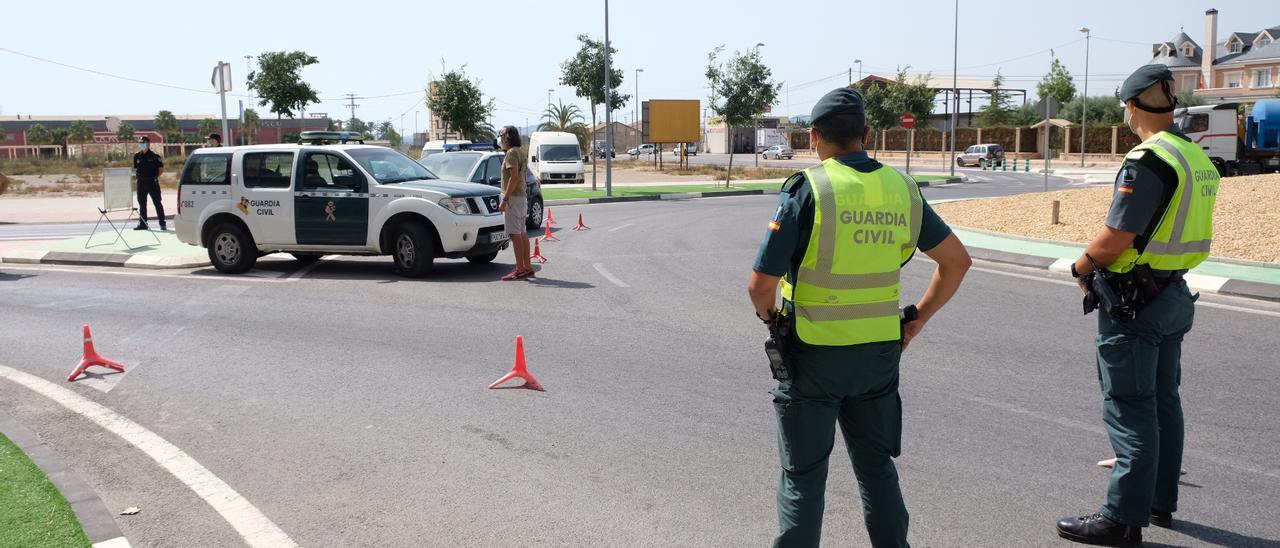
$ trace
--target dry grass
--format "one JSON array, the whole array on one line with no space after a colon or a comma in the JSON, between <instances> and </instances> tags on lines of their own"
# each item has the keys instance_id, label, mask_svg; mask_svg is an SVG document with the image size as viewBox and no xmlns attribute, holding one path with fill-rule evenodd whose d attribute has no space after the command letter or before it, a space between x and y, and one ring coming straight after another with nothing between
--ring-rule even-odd
<instances>
[{"instance_id":1,"label":"dry grass","mask_svg":"<svg viewBox=\"0 0 1280 548\"><path fill-rule=\"evenodd\" d=\"M1113 193L1111 187L1101 187L940 204L934 206L938 213L952 225L1051 240L1088 243L1103 226ZM1214 256L1274 263L1280 263L1280 174L1223 179L1217 199L1214 223L1215 234L1212 252ZM1061 202L1060 225L1050 225L1052 203L1055 199Z\"/></svg>"}]
</instances>

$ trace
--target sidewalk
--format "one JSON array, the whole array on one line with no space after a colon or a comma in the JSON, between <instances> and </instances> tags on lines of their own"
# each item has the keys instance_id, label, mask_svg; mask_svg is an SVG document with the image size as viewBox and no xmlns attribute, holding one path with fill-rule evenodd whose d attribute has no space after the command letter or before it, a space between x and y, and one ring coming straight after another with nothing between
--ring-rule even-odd
<instances>
[{"instance_id":1,"label":"sidewalk","mask_svg":"<svg viewBox=\"0 0 1280 548\"><path fill-rule=\"evenodd\" d=\"M95 222L99 217L98 208L103 207L103 195L97 194L85 196L0 197L0 224L26 223ZM167 218L171 218L177 211L177 190L162 190L162 200ZM125 219L126 211L110 214L113 221ZM149 203L149 213L153 218L156 213L152 204Z\"/></svg>"},{"instance_id":2,"label":"sidewalk","mask_svg":"<svg viewBox=\"0 0 1280 548\"><path fill-rule=\"evenodd\" d=\"M157 230L143 231L126 230L123 235L134 248L130 248L123 242L113 242L117 235L108 228L105 233L101 231L89 241L88 235L50 242L33 242L31 247L0 251L0 263L17 264L53 264L95 266L109 266L150 269L183 268L197 268L210 265L206 249L181 243L172 230L163 232ZM91 243L91 247L85 247L86 242Z\"/></svg>"},{"instance_id":3,"label":"sidewalk","mask_svg":"<svg viewBox=\"0 0 1280 548\"><path fill-rule=\"evenodd\" d=\"M973 257L985 260L1069 273L1071 264L1084 253L1085 245L1019 237L972 229L953 227L955 234L963 241ZM1186 275L1187 284L1194 290L1275 301L1280 301L1280 265L1216 258L1211 258Z\"/></svg>"}]
</instances>

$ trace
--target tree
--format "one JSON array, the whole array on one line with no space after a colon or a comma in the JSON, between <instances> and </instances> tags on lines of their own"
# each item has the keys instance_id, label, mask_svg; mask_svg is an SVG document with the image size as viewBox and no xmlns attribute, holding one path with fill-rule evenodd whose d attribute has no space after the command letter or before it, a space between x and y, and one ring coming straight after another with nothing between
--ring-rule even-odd
<instances>
[{"instance_id":1,"label":"tree","mask_svg":"<svg viewBox=\"0 0 1280 548\"><path fill-rule=\"evenodd\" d=\"M83 120L78 120L73 122L68 131L68 138L81 146L80 153L82 157L87 156L84 146L85 143L94 139L94 131L93 127Z\"/></svg>"},{"instance_id":2,"label":"tree","mask_svg":"<svg viewBox=\"0 0 1280 548\"><path fill-rule=\"evenodd\" d=\"M128 122L122 122L117 129L116 134L117 140L122 143L130 143L134 140L136 131L133 125Z\"/></svg>"},{"instance_id":3,"label":"tree","mask_svg":"<svg viewBox=\"0 0 1280 548\"><path fill-rule=\"evenodd\" d=\"M999 69L992 83L992 88L989 92L989 102L979 113L976 120L978 127L987 127L1008 126L1012 118L1009 95L1003 88L1004 79Z\"/></svg>"},{"instance_id":4,"label":"tree","mask_svg":"<svg viewBox=\"0 0 1280 548\"><path fill-rule=\"evenodd\" d=\"M270 112L277 114L277 122L281 121L283 116L295 118L294 113L304 111L307 105L320 102L317 91L302 79L300 73L303 68L318 63L318 59L302 51L285 52L280 51L261 53L257 59L258 69L248 74L248 87L259 95L259 106L270 106ZM277 138L283 143L282 126L277 124Z\"/></svg>"},{"instance_id":5,"label":"tree","mask_svg":"<svg viewBox=\"0 0 1280 548\"><path fill-rule=\"evenodd\" d=\"M198 135L202 139L212 133L217 133L220 126L219 122L209 118L204 118L198 125Z\"/></svg>"},{"instance_id":6,"label":"tree","mask_svg":"<svg viewBox=\"0 0 1280 548\"><path fill-rule=\"evenodd\" d=\"M364 133L368 133L373 129L370 125L356 117L353 117L347 121L344 130L346 131L364 134Z\"/></svg>"},{"instance_id":7,"label":"tree","mask_svg":"<svg viewBox=\"0 0 1280 548\"><path fill-rule=\"evenodd\" d=\"M243 113L243 121L241 127L241 131L245 144L254 144L257 140L258 135L261 128L261 120L257 112L253 109L245 109Z\"/></svg>"},{"instance_id":8,"label":"tree","mask_svg":"<svg viewBox=\"0 0 1280 548\"><path fill-rule=\"evenodd\" d=\"M571 104L567 105L560 101L558 105L551 105L543 112L542 121L537 127L538 131L552 131L573 133L577 136L581 147L585 150L588 144L589 132L585 125L580 109L575 105Z\"/></svg>"},{"instance_id":9,"label":"tree","mask_svg":"<svg viewBox=\"0 0 1280 548\"><path fill-rule=\"evenodd\" d=\"M1037 110L1039 103L1038 101L1032 101L1026 103L1014 110L1010 113L1010 124L1016 127L1025 127L1033 125L1041 121L1041 117Z\"/></svg>"},{"instance_id":10,"label":"tree","mask_svg":"<svg viewBox=\"0 0 1280 548\"><path fill-rule=\"evenodd\" d=\"M1070 73L1056 56L1054 56L1049 71L1037 85L1037 92L1039 97L1052 97L1061 104L1065 104L1075 96L1076 88Z\"/></svg>"},{"instance_id":11,"label":"tree","mask_svg":"<svg viewBox=\"0 0 1280 548\"><path fill-rule=\"evenodd\" d=\"M1085 100L1085 106L1088 116L1087 120L1090 125L1096 124L1101 125L1118 125L1123 123L1124 108L1114 96L1100 96L1090 97ZM1081 124L1082 97L1077 97L1062 105L1056 116L1070 121L1077 124Z\"/></svg>"},{"instance_id":12,"label":"tree","mask_svg":"<svg viewBox=\"0 0 1280 548\"><path fill-rule=\"evenodd\" d=\"M867 126L872 128L874 134L873 147L878 151L880 131L895 127L899 122L901 113L895 111L893 105L890 104L890 93L887 86L871 81L854 85L862 93L864 101L864 109Z\"/></svg>"},{"instance_id":13,"label":"tree","mask_svg":"<svg viewBox=\"0 0 1280 548\"><path fill-rule=\"evenodd\" d=\"M1202 97L1195 95L1193 91L1189 90L1185 90L1176 94L1177 104L1180 107L1200 106L1206 104L1206 100ZM1280 93L1276 96L1280 97Z\"/></svg>"},{"instance_id":14,"label":"tree","mask_svg":"<svg viewBox=\"0 0 1280 548\"><path fill-rule=\"evenodd\" d=\"M42 124L37 123L28 127L26 131L26 139L28 143L38 146L44 146L53 143L53 137L50 131ZM37 157L41 156L41 151L37 147Z\"/></svg>"},{"instance_id":15,"label":"tree","mask_svg":"<svg viewBox=\"0 0 1280 548\"><path fill-rule=\"evenodd\" d=\"M484 137L486 133L492 134L492 126L486 122L494 108L493 100L484 101L478 80L472 80L466 76L465 65L455 70L448 70L428 88L427 108L442 121L447 144L447 133L452 129L467 138Z\"/></svg>"},{"instance_id":16,"label":"tree","mask_svg":"<svg viewBox=\"0 0 1280 548\"><path fill-rule=\"evenodd\" d=\"M67 143L69 135L69 130L66 128L56 128L51 131L52 143L59 146L63 155L67 155Z\"/></svg>"},{"instance_id":17,"label":"tree","mask_svg":"<svg viewBox=\"0 0 1280 548\"><path fill-rule=\"evenodd\" d=\"M758 45L745 52L736 51L727 62L719 62L718 57L724 50L724 45L713 49L708 56L708 65L705 73L710 88L709 105L713 112L723 118L729 135L733 135L734 128L751 123L770 106L775 103L782 84L772 82L771 70L763 64ZM730 183L733 155L731 150L728 169L726 173L726 188Z\"/></svg>"},{"instance_id":18,"label":"tree","mask_svg":"<svg viewBox=\"0 0 1280 548\"><path fill-rule=\"evenodd\" d=\"M907 66L899 69L894 81L887 89L889 94L888 104L895 115L895 124L899 121L902 114L909 113L913 114L918 121L927 121L932 114L937 93L929 84L931 74L918 75L908 82L907 71L911 68Z\"/></svg>"},{"instance_id":19,"label":"tree","mask_svg":"<svg viewBox=\"0 0 1280 548\"><path fill-rule=\"evenodd\" d=\"M7 135L3 127L0 127L0 141L3 141L7 139Z\"/></svg>"},{"instance_id":20,"label":"tree","mask_svg":"<svg viewBox=\"0 0 1280 548\"><path fill-rule=\"evenodd\" d=\"M155 131L163 135L168 139L173 135L178 133L179 126L175 116L169 110L160 110L154 118ZM176 141L181 139L171 139Z\"/></svg>"},{"instance_id":21,"label":"tree","mask_svg":"<svg viewBox=\"0 0 1280 548\"><path fill-rule=\"evenodd\" d=\"M562 85L573 87L577 96L588 100L591 108L591 127L589 132L594 132L596 125L596 106L604 103L610 111L619 109L629 101L632 97L617 92L623 81L623 73L621 69L611 67L609 73L609 89L605 90L605 77L606 57L605 46L602 42L591 39L588 35L581 34L576 37L581 45L577 53L571 58L561 63L562 75L560 80ZM592 190L596 190L595 164L595 154L591 155L593 168ZM607 53L611 57L616 55L617 49L610 46ZM612 127L605 130L612 131Z\"/></svg>"},{"instance_id":22,"label":"tree","mask_svg":"<svg viewBox=\"0 0 1280 548\"><path fill-rule=\"evenodd\" d=\"M399 147L402 141L401 137L390 120L382 122L376 129L377 137L380 140L388 141L392 147Z\"/></svg>"}]
</instances>

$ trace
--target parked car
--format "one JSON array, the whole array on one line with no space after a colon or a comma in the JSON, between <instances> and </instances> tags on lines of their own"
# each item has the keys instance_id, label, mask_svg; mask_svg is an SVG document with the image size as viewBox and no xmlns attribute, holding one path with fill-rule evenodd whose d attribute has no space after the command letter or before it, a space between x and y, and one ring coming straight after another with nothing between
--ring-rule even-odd
<instances>
[{"instance_id":1,"label":"parked car","mask_svg":"<svg viewBox=\"0 0 1280 548\"><path fill-rule=\"evenodd\" d=\"M419 161L442 179L452 181L465 181L501 188L501 167L505 154L501 152L484 152L464 151L432 155ZM525 178L528 202L528 216L526 224L529 229L536 229L542 226L544 214L544 203L539 180L531 169L526 169Z\"/></svg>"},{"instance_id":2,"label":"parked car","mask_svg":"<svg viewBox=\"0 0 1280 548\"><path fill-rule=\"evenodd\" d=\"M593 150L596 158L605 158L607 153L609 158L616 158L616 153L614 149L610 147L608 147L606 141L602 140L598 140L593 142Z\"/></svg>"},{"instance_id":3,"label":"parked car","mask_svg":"<svg viewBox=\"0 0 1280 548\"><path fill-rule=\"evenodd\" d=\"M997 144L979 144L968 147L963 154L956 156L956 161L957 165L962 167L972 165L983 167L990 165L999 165L1003 163L1005 155L1002 145Z\"/></svg>"},{"instance_id":4,"label":"parked car","mask_svg":"<svg viewBox=\"0 0 1280 548\"><path fill-rule=\"evenodd\" d=\"M212 265L220 272L234 274L250 270L260 255L286 251L302 262L314 261L326 254L361 255L391 255L400 274L415 278L429 273L436 258L465 258L474 263L489 263L509 244L499 209L499 192L491 186L441 180L426 167L394 150L373 145L289 145L281 144L197 149L188 159L179 178L178 209L175 224L179 241L207 248Z\"/></svg>"},{"instance_id":5,"label":"parked car","mask_svg":"<svg viewBox=\"0 0 1280 548\"><path fill-rule=\"evenodd\" d=\"M637 157L641 155L651 155L656 153L657 151L656 145L650 144L642 144L637 147L632 148L628 150L628 154L633 157Z\"/></svg>"},{"instance_id":6,"label":"parked car","mask_svg":"<svg viewBox=\"0 0 1280 548\"><path fill-rule=\"evenodd\" d=\"M789 160L794 157L794 151L789 146L783 145L775 145L765 149L762 153L762 157L765 159L784 159Z\"/></svg>"},{"instance_id":7,"label":"parked car","mask_svg":"<svg viewBox=\"0 0 1280 548\"><path fill-rule=\"evenodd\" d=\"M535 172L539 181L546 184L559 183L581 183L585 181L583 155L577 135L568 132L538 131L531 135L527 152L529 165Z\"/></svg>"},{"instance_id":8,"label":"parked car","mask_svg":"<svg viewBox=\"0 0 1280 548\"><path fill-rule=\"evenodd\" d=\"M685 149L685 154L689 156L697 156L697 145L692 143L683 143L675 145L672 149L673 154L678 158L681 154L681 149Z\"/></svg>"}]
</instances>

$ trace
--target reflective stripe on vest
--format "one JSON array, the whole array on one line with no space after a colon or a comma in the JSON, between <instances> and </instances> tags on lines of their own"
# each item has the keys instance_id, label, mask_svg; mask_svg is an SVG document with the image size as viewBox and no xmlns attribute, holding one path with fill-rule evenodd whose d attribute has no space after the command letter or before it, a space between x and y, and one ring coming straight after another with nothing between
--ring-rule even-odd
<instances>
[{"instance_id":1,"label":"reflective stripe on vest","mask_svg":"<svg viewBox=\"0 0 1280 548\"><path fill-rule=\"evenodd\" d=\"M815 197L814 227L794 285L787 278L782 281L783 298L793 303L796 315L796 330L801 340L814 345L841 346L891 340L899 338L898 305L900 269L913 255L918 241L923 209L923 199L917 185L891 168L883 167L871 173L861 173L832 159L805 171Z\"/></svg>"},{"instance_id":2,"label":"reflective stripe on vest","mask_svg":"<svg viewBox=\"0 0 1280 548\"><path fill-rule=\"evenodd\" d=\"M1132 150L1149 150L1175 170L1178 176L1178 186L1142 253L1132 247L1124 252L1108 269L1115 272L1126 273L1138 264L1146 264L1157 270L1188 270L1197 266L1209 256L1212 239L1212 214L1215 203L1219 177L1216 167L1199 146L1164 132L1160 132Z\"/></svg>"}]
</instances>

